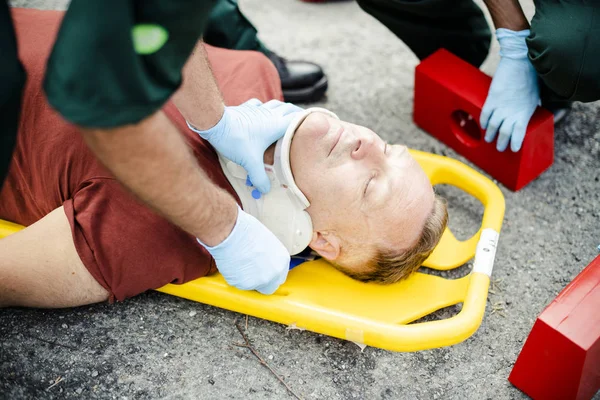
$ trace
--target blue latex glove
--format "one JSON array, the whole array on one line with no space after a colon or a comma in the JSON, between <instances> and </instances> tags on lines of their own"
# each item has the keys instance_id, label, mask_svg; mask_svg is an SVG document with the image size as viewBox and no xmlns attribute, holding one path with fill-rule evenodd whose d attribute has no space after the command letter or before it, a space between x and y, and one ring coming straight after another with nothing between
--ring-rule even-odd
<instances>
[{"instance_id":1,"label":"blue latex glove","mask_svg":"<svg viewBox=\"0 0 600 400\"><path fill-rule=\"evenodd\" d=\"M201 245L205 247L215 260L218 270L230 285L242 290L255 290L267 295L275 292L279 286L285 282L289 270L290 256L287 250L274 234L270 231L258 220L238 207L238 214L236 223L230 235L222 242L214 247L207 246L198 240Z\"/></svg>"},{"instance_id":2,"label":"blue latex glove","mask_svg":"<svg viewBox=\"0 0 600 400\"><path fill-rule=\"evenodd\" d=\"M525 39L531 31L525 30L517 32L502 28L496 30L496 35L500 44L500 54L501 58L494 76L480 118L481 127L486 130L485 139L488 143L493 141L499 129L499 135L496 147L498 151L504 151L507 147L510 139L511 149L515 153L521 148L529 121L540 101L537 73L526 55L528 51Z\"/></svg>"},{"instance_id":3,"label":"blue latex glove","mask_svg":"<svg viewBox=\"0 0 600 400\"><path fill-rule=\"evenodd\" d=\"M239 106L225 107L224 113L219 122L213 127L205 131L198 130L188 123L189 128L206 140L222 155L245 168L249 175L255 187L263 193L270 191L270 182L264 168L263 157L265 150L273 143L282 137L297 112L303 111L302 109L290 103L284 103L275 99L263 104L259 99L252 99Z\"/></svg>"}]
</instances>

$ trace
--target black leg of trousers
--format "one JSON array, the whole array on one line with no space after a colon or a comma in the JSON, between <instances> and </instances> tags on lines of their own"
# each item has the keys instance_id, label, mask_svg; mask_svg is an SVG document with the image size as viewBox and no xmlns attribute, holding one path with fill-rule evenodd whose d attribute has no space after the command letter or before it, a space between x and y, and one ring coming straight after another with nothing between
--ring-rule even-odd
<instances>
[{"instance_id":1,"label":"black leg of trousers","mask_svg":"<svg viewBox=\"0 0 600 400\"><path fill-rule=\"evenodd\" d=\"M246 17L242 13L239 8L237 0L218 0L211 12L203 37L205 42L212 46L240 50L255 50L267 54L268 50L265 46L258 38L256 29Z\"/></svg>"},{"instance_id":2,"label":"black leg of trousers","mask_svg":"<svg viewBox=\"0 0 600 400\"><path fill-rule=\"evenodd\" d=\"M470 0L357 0L358 4L368 13L375 17L409 46L419 59L425 58L440 48L445 48L475 66L480 66L486 58L490 46L491 36L489 27L481 9Z\"/></svg>"},{"instance_id":3,"label":"black leg of trousers","mask_svg":"<svg viewBox=\"0 0 600 400\"><path fill-rule=\"evenodd\" d=\"M541 88L542 99L543 103L559 103L563 101L595 101L600 99L600 0L535 0L536 12L531 22L531 33L527 40L529 52L529 57L543 84Z\"/></svg>"},{"instance_id":4,"label":"black leg of trousers","mask_svg":"<svg viewBox=\"0 0 600 400\"><path fill-rule=\"evenodd\" d=\"M25 82L25 72L18 58L16 40L8 3L0 0L0 121L0 190L8 171L16 141L22 93Z\"/></svg>"}]
</instances>

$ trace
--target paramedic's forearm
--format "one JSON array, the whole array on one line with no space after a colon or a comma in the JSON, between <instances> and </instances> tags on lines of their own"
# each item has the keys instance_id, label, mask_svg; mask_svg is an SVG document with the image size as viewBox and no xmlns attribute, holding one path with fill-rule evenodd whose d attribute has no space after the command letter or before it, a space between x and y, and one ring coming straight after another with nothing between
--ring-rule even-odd
<instances>
[{"instance_id":1,"label":"paramedic's forearm","mask_svg":"<svg viewBox=\"0 0 600 400\"><path fill-rule=\"evenodd\" d=\"M214 78L203 42L199 41L184 67L182 72L183 78L182 84L178 91L173 95L172 100L183 116L191 125L200 130L206 130L211 128L217 124L224 112L224 106L221 94Z\"/></svg>"},{"instance_id":2,"label":"paramedic's forearm","mask_svg":"<svg viewBox=\"0 0 600 400\"><path fill-rule=\"evenodd\" d=\"M108 130L100 129L84 129L84 138L88 145L100 160L116 177L119 181L145 203L172 222L210 246L215 246L225 239L233 229L237 216L237 206L232 196L211 182L204 171L199 168L190 150L177 130L166 116L160 111L137 124Z\"/></svg>"},{"instance_id":3,"label":"paramedic's forearm","mask_svg":"<svg viewBox=\"0 0 600 400\"><path fill-rule=\"evenodd\" d=\"M490 13L496 29L500 28L504 28L516 31L522 31L530 28L529 24L518 1L519 0L484 0L485 3Z\"/></svg>"}]
</instances>

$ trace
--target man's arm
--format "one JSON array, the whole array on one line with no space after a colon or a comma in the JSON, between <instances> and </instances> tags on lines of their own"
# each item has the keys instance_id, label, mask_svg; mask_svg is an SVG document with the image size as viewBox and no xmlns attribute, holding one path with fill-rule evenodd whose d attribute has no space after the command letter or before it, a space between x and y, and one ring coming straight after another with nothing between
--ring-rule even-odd
<instances>
[{"instance_id":1,"label":"man's arm","mask_svg":"<svg viewBox=\"0 0 600 400\"><path fill-rule=\"evenodd\" d=\"M506 28L515 31L519 31L529 29L530 26L518 1L519 0L483 0L490 13L494 24L496 28Z\"/></svg>"},{"instance_id":2,"label":"man's arm","mask_svg":"<svg viewBox=\"0 0 600 400\"><path fill-rule=\"evenodd\" d=\"M94 278L82 262L75 247L69 222L62 206L61 206L26 228L5 238L0 239L0 308L16 306L21 307L56 308L75 307L109 300L109 294Z\"/></svg>"},{"instance_id":3,"label":"man's arm","mask_svg":"<svg viewBox=\"0 0 600 400\"><path fill-rule=\"evenodd\" d=\"M192 125L200 130L207 130L215 126L222 116L224 112L224 103L214 78L203 42L200 40L192 52L182 71L183 83L177 92L173 95L172 100L184 118ZM206 101L207 96L211 101Z\"/></svg>"}]
</instances>

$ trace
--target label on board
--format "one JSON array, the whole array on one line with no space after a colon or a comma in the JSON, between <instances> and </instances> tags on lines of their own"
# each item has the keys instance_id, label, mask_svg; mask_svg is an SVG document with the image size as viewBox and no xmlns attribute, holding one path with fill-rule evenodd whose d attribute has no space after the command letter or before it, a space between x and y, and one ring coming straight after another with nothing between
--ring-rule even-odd
<instances>
[{"instance_id":1,"label":"label on board","mask_svg":"<svg viewBox=\"0 0 600 400\"><path fill-rule=\"evenodd\" d=\"M499 237L499 233L492 229L488 228L482 231L476 250L473 272L483 273L491 277L493 268L497 245Z\"/></svg>"}]
</instances>

